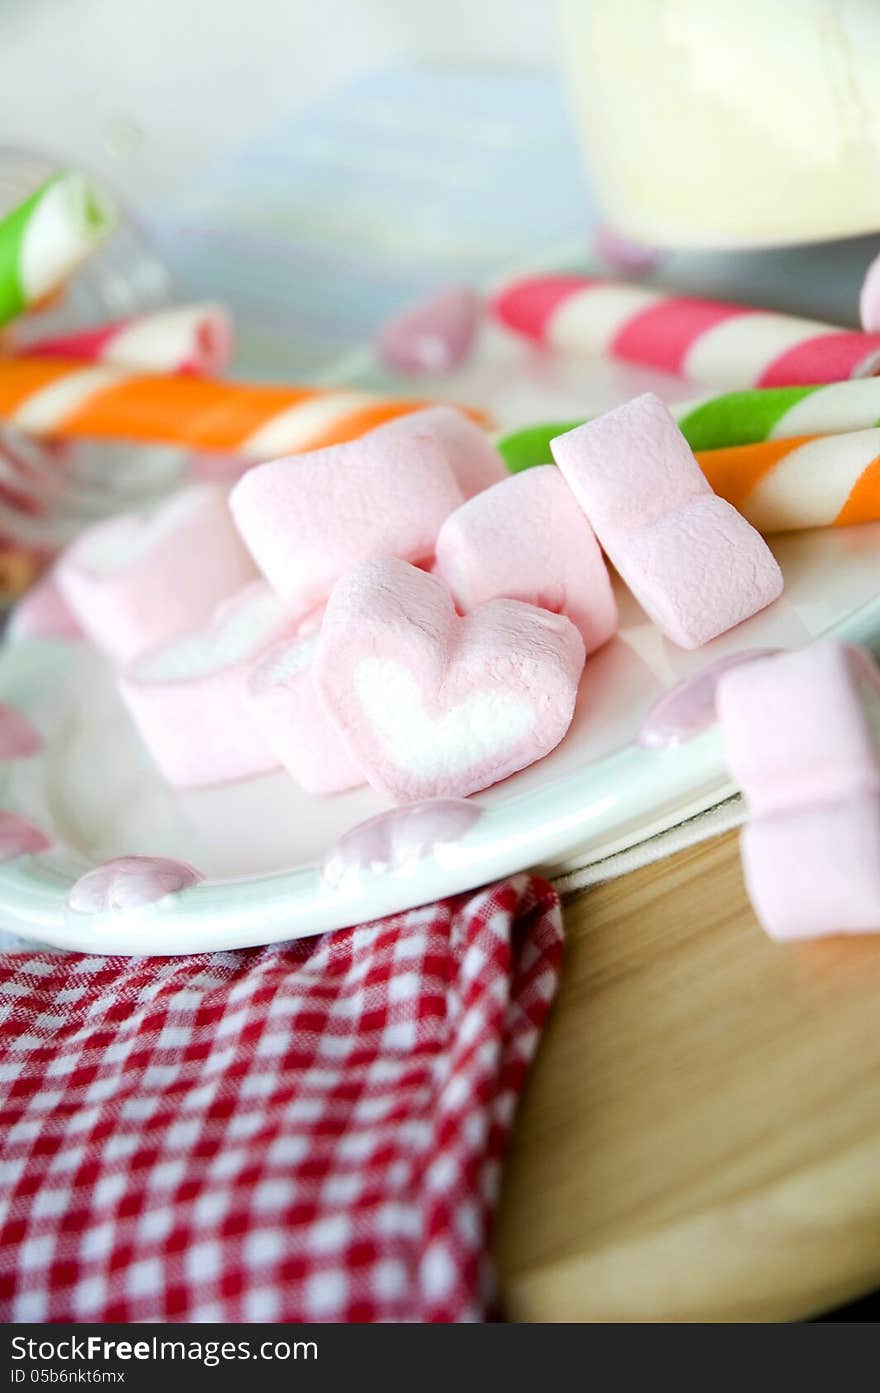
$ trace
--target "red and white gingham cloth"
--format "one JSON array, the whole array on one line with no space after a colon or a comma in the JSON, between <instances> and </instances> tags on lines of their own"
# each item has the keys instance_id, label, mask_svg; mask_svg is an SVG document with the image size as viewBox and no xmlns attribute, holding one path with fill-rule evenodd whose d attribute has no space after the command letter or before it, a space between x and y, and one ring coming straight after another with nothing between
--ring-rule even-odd
<instances>
[{"instance_id":1,"label":"red and white gingham cloth","mask_svg":"<svg viewBox=\"0 0 880 1393\"><path fill-rule=\"evenodd\" d=\"M324 937L259 949L180 958L124 959L33 952L0 954L0 1316L7 1321L230 1321L479 1320L488 1311L487 1246L504 1148L517 1098L556 987L562 947L560 904L549 884L522 875L490 889Z\"/></svg>"}]
</instances>

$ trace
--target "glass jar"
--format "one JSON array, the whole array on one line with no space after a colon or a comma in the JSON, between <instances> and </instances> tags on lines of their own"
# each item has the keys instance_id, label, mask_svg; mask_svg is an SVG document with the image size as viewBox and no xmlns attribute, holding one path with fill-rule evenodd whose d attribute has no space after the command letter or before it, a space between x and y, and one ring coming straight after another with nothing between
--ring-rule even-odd
<instances>
[{"instance_id":1,"label":"glass jar","mask_svg":"<svg viewBox=\"0 0 880 1393\"><path fill-rule=\"evenodd\" d=\"M575 119L605 217L616 230L638 241L669 248L755 247L835 239L880 230L880 8L874 0L650 0L559 0L563 59Z\"/></svg>"},{"instance_id":2,"label":"glass jar","mask_svg":"<svg viewBox=\"0 0 880 1393\"><path fill-rule=\"evenodd\" d=\"M0 604L7 605L21 593L67 541L88 525L114 513L157 500L181 482L190 458L180 448L105 442L36 440L9 428L0 428ZM177 299L171 275L133 216L115 198L119 216L117 227L95 253L79 267L67 285L43 307L29 312L3 330L25 352L27 342L158 308ZM63 166L48 156L0 147L0 217L8 212Z\"/></svg>"}]
</instances>

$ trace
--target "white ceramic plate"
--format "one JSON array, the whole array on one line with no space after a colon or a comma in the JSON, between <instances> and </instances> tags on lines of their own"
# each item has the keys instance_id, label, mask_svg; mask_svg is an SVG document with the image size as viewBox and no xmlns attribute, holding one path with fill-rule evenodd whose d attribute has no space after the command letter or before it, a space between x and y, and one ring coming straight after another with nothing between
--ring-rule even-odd
<instances>
[{"instance_id":1,"label":"white ceramic plate","mask_svg":"<svg viewBox=\"0 0 880 1393\"><path fill-rule=\"evenodd\" d=\"M0 925L28 938L58 946L105 953L179 953L255 945L321 932L409 908L534 865L557 871L591 863L711 807L731 793L716 729L657 754L632 743L647 710L663 691L726 654L753 648L795 648L830 633L870 644L880 640L880 525L783 537L773 546L787 580L784 598L762 614L697 653L681 652L664 640L626 593L621 592L621 635L588 661L573 727L563 744L542 762L471 800L480 813L461 835L409 854L397 865L378 855L358 873L329 884L320 868L341 835L387 807L370 789L318 800L301 793L284 773L206 791L175 793L156 774L116 694L110 669L83 645L29 641L0 650L0 700L24 710L45 737L43 753L4 766L1 806L29 817L55 841L50 851L0 864ZM556 362L488 334L477 361L456 379L437 385L438 393L487 405L503 425L591 414L650 386L672 401L690 395L684 383L611 366ZM67 897L78 876L109 858L135 854L170 857L194 864L205 881L148 906L96 913L72 912Z\"/></svg>"}]
</instances>

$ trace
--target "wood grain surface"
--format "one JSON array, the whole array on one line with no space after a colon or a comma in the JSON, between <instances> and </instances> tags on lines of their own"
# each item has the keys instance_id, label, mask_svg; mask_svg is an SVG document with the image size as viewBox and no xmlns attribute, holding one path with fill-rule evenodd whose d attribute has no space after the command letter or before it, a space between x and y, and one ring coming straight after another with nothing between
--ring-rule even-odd
<instances>
[{"instance_id":1,"label":"wood grain surface","mask_svg":"<svg viewBox=\"0 0 880 1393\"><path fill-rule=\"evenodd\" d=\"M567 946L561 990L519 1112L509 1157L494 1244L506 1318L531 1321L791 1320L804 1318L880 1285L880 935L780 946L767 939L747 905L735 831L573 897L564 906Z\"/></svg>"}]
</instances>

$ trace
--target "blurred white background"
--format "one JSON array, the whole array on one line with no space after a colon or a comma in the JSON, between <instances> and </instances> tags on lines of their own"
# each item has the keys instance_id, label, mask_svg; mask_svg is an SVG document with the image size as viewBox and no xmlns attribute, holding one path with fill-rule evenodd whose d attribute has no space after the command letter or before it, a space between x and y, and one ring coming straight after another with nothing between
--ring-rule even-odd
<instances>
[{"instance_id":1,"label":"blurred white background","mask_svg":"<svg viewBox=\"0 0 880 1393\"><path fill-rule=\"evenodd\" d=\"M166 253L195 293L216 293L214 287L258 275L255 259L230 246L222 266L210 261L206 242L183 246L178 225L185 216L206 234L219 226L281 235L305 283L290 288L300 304L308 287L302 241L315 210L337 214L332 232L363 259L380 221L389 256L381 277L395 285L388 304L417 290L407 265L398 276L403 241L412 253L415 241L411 183L397 190L396 203L380 178L371 192L370 223L361 205L371 157L395 159L413 109L401 107L401 130L384 132L390 148L347 152L355 176L342 183L343 161L337 157L336 182L322 203L302 168L282 168L276 139L273 161L250 176L254 148L264 152L272 131L361 75L416 64L547 73L555 86L559 47L555 0L0 0L0 50L4 58L0 88L0 143L43 151L102 176L141 212L174 220ZM537 116L517 99L514 80L501 118L524 146L531 134L547 155L527 165L529 179L543 176L540 191L529 198L526 178L512 190L489 147L482 148L469 116L448 122L448 144L440 151L442 111L431 109L435 147L419 167L437 186L417 230L420 236L454 230L465 239L477 236L484 261L497 243L477 221L491 218L518 234L517 244L498 248L497 265L526 253L545 258L566 219L581 229L584 256L596 210L584 203L584 168L560 94L555 125L545 106ZM877 236L833 245L762 253L674 254L663 263L658 280L682 290L762 303L844 323L853 321L860 276L877 246ZM430 213L447 197L440 165L425 168L439 154L464 165L479 187L477 218L464 198L445 219ZM228 157L223 189L203 177L220 157ZM337 298L364 306L367 296L342 279ZM274 282L262 298L266 315L278 298ZM302 143L289 129L286 150L291 159ZM329 232L323 227L314 241L322 250ZM521 193L526 206L504 202ZM330 165L310 172L330 178ZM372 324L376 307L361 316ZM594 0L571 0L587 9ZM323 291L338 280L322 278Z\"/></svg>"},{"instance_id":2,"label":"blurred white background","mask_svg":"<svg viewBox=\"0 0 880 1393\"><path fill-rule=\"evenodd\" d=\"M4 144L43 149L83 162L138 202L180 190L211 158L361 72L406 60L547 67L556 61L551 0L291 0L0 0L0 50L3 54L3 81L0 85L0 128Z\"/></svg>"}]
</instances>

